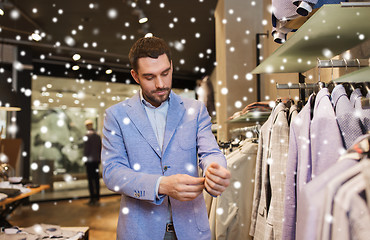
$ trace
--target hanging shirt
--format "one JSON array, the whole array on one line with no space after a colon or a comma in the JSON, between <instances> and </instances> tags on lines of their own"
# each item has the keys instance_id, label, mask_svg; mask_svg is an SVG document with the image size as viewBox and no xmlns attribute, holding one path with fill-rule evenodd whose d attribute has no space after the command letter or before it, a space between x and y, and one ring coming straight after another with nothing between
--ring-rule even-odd
<instances>
[{"instance_id":1,"label":"hanging shirt","mask_svg":"<svg viewBox=\"0 0 370 240\"><path fill-rule=\"evenodd\" d=\"M211 208L209 220L212 234L212 240L230 240L239 239L248 240L253 238L248 234L251 221L249 217L251 215L252 205L252 200L254 188L254 183L250 180L254 179L254 173L256 161L257 149L258 145L248 140L246 142L231 154L227 155L227 166L231 173L231 180L230 178L231 187L228 187L218 198L214 198ZM223 215L217 214L217 209L223 209L224 213Z\"/></svg>"},{"instance_id":2,"label":"hanging shirt","mask_svg":"<svg viewBox=\"0 0 370 240\"><path fill-rule=\"evenodd\" d=\"M357 146L353 146L347 150L347 153L341 156L339 160L322 174L308 183L300 193L299 197L297 217L297 232L296 239L302 240L321 239L321 226L325 220L324 212L325 210L325 204L324 204L327 193L327 188L328 184L348 170L356 165L362 157L361 154L355 153L353 149L360 149L359 145ZM361 137L356 142L360 142L368 136ZM332 206L332 202L328 202L328 206Z\"/></svg>"},{"instance_id":3,"label":"hanging shirt","mask_svg":"<svg viewBox=\"0 0 370 240\"><path fill-rule=\"evenodd\" d=\"M283 210L284 200L285 173L288 150L288 143L289 129L287 119L287 109L283 103L279 103L272 112L269 118L261 128L261 131L256 162L255 187L253 197L253 201L251 222L250 235L257 239L272 239L274 235L278 239L282 239Z\"/></svg>"},{"instance_id":4,"label":"hanging shirt","mask_svg":"<svg viewBox=\"0 0 370 240\"><path fill-rule=\"evenodd\" d=\"M364 128L360 119L359 115L354 112L356 112L347 95L345 89L343 85L338 85L332 90L331 97L337 120L342 136L345 148L348 149L354 142L358 137L364 134L363 130Z\"/></svg>"},{"instance_id":5,"label":"hanging shirt","mask_svg":"<svg viewBox=\"0 0 370 240\"><path fill-rule=\"evenodd\" d=\"M362 95L361 90L357 88L352 93L350 97L350 101L353 106L354 106L356 110L355 114L360 116L360 118L364 127L363 131L364 133L365 134L370 132L370 109L363 109L362 106L361 101Z\"/></svg>"}]
</instances>

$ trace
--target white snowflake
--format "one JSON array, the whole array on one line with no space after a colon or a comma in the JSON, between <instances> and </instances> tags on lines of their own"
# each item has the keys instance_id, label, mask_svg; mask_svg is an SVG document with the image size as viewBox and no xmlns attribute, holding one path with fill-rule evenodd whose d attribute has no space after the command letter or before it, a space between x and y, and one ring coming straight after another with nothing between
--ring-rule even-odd
<instances>
[{"instance_id":1,"label":"white snowflake","mask_svg":"<svg viewBox=\"0 0 370 240\"><path fill-rule=\"evenodd\" d=\"M195 170L195 166L193 164L187 163L185 166L186 170L190 173L193 173Z\"/></svg>"},{"instance_id":2,"label":"white snowflake","mask_svg":"<svg viewBox=\"0 0 370 240\"><path fill-rule=\"evenodd\" d=\"M139 171L141 168L140 164L136 163L133 165L133 169L136 171Z\"/></svg>"},{"instance_id":3,"label":"white snowflake","mask_svg":"<svg viewBox=\"0 0 370 240\"><path fill-rule=\"evenodd\" d=\"M126 116L123 120L123 123L126 125L130 124L130 119L127 117Z\"/></svg>"},{"instance_id":4,"label":"white snowflake","mask_svg":"<svg viewBox=\"0 0 370 240\"><path fill-rule=\"evenodd\" d=\"M239 189L241 187L241 183L239 181L235 181L233 185L235 189Z\"/></svg>"},{"instance_id":5,"label":"white snowflake","mask_svg":"<svg viewBox=\"0 0 370 240\"><path fill-rule=\"evenodd\" d=\"M129 213L129 208L125 207L123 209L122 207L122 212L125 216L126 215Z\"/></svg>"},{"instance_id":6,"label":"white snowflake","mask_svg":"<svg viewBox=\"0 0 370 240\"><path fill-rule=\"evenodd\" d=\"M33 211L38 211L39 209L39 205L36 203L34 203L34 205L33 203L31 207Z\"/></svg>"},{"instance_id":7,"label":"white snowflake","mask_svg":"<svg viewBox=\"0 0 370 240\"><path fill-rule=\"evenodd\" d=\"M224 213L224 209L222 208L217 208L216 212L218 215L222 215Z\"/></svg>"}]
</instances>

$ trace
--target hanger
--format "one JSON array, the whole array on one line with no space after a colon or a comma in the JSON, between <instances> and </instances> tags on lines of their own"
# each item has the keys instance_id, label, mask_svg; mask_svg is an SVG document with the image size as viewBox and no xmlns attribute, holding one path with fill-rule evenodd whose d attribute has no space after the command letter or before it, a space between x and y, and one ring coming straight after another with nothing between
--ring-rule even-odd
<instances>
[{"instance_id":1,"label":"hanger","mask_svg":"<svg viewBox=\"0 0 370 240\"><path fill-rule=\"evenodd\" d=\"M277 93L277 97L275 102L275 106L276 106L280 103L282 102L282 101L279 95L279 90L278 85L280 84L276 83Z\"/></svg>"},{"instance_id":2,"label":"hanger","mask_svg":"<svg viewBox=\"0 0 370 240\"><path fill-rule=\"evenodd\" d=\"M318 69L318 78L317 87L315 87L313 93L311 97L310 103L310 107L311 111L310 112L311 119L312 121L313 117L315 102L316 96L319 90L321 90L321 85L320 87L321 79L320 71L321 67L321 60L318 58L317 57L318 65L317 63Z\"/></svg>"},{"instance_id":3,"label":"hanger","mask_svg":"<svg viewBox=\"0 0 370 240\"><path fill-rule=\"evenodd\" d=\"M288 100L286 104L284 105L289 109L293 104L294 106L294 101L291 97L291 92L290 94L291 87L290 89L291 84L289 82L288 85Z\"/></svg>"},{"instance_id":4,"label":"hanger","mask_svg":"<svg viewBox=\"0 0 370 240\"><path fill-rule=\"evenodd\" d=\"M333 89L338 85L336 84L338 83L334 82L333 71L334 73L334 66L333 61L334 60L330 59L331 65L331 80L327 87L328 87L329 94L330 93L331 93Z\"/></svg>"},{"instance_id":5,"label":"hanger","mask_svg":"<svg viewBox=\"0 0 370 240\"><path fill-rule=\"evenodd\" d=\"M366 91L367 91L367 95L368 94L370 93L370 89L368 84L364 83Z\"/></svg>"}]
</instances>

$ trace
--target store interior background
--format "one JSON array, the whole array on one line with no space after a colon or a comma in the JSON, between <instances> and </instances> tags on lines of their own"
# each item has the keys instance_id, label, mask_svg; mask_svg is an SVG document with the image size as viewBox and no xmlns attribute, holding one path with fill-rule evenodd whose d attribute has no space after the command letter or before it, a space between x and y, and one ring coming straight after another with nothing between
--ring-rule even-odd
<instances>
[{"instance_id":1,"label":"store interior background","mask_svg":"<svg viewBox=\"0 0 370 240\"><path fill-rule=\"evenodd\" d=\"M18 138L23 142L16 168L16 173L26 178L49 182L53 185L50 190L31 198L31 201L41 201L83 198L88 196L87 183L82 158L82 138L85 133L83 122L88 118L94 120L98 133L102 132L105 109L112 105L132 96L140 89L130 76L127 58L116 61L115 56L127 56L129 47L140 37L144 36L143 29L170 42L174 53L174 92L187 97L196 98L197 81L208 75L213 84L215 97L216 113L213 117L215 133L219 141L232 141L230 131L234 128L256 124L256 122L229 123L226 119L249 104L258 101L274 101L278 97L290 97L297 101L299 97L299 90L276 90L276 84L298 83L298 73L261 74L258 85L257 76L250 74L257 64L257 46L261 53L260 62L272 54L280 45L273 42L271 35L271 1L219 0L199 0L183 3L164 1L164 10L157 6L161 3L154 1L126 1L105 1L100 4L101 18L107 18L105 10L120 3L129 9L128 3L137 2L149 17L149 24L147 28L132 23L129 29L124 27L124 22L116 23L122 25L120 36L100 36L96 39L112 38L110 44L122 47L126 51L108 53L88 48L68 46L61 40L61 46L50 49L44 47L51 42L47 37L39 42L29 41L24 31L34 32L33 24L23 25L14 20L9 27L0 19L1 68L0 75L0 98L11 94L14 101L22 110L18 112L0 111L0 124L8 130L2 137L11 139ZM48 2L42 1L31 1L35 4L55 4L54 11L60 22L65 18L69 11L82 17L84 10L74 11L73 3L69 5L60 1ZM364 38L363 43L333 58L342 58L348 56L361 59L370 57L370 41ZM320 73L321 81L327 82L355 69L348 69L322 69ZM50 26L51 19L40 19L28 8L24 13L41 26ZM318 69L314 68L302 74L306 77L306 83L316 83L318 79ZM72 29L80 25L66 20L64 33L69 35ZM134 39L123 40L122 36L126 30L133 31ZM5 1L1 1L22 9L22 1ZM176 40L188 39L183 49L176 47ZM78 39L79 32L76 37L78 44L91 43L92 39ZM81 53L82 59L76 62L71 59L74 53ZM89 1L80 1L85 5L83 9L89 11ZM199 28L200 38L194 37L202 22L208 23ZM76 63L80 65L80 69L74 72L71 68ZM114 193L103 188L101 194L110 195ZM52 55L38 53L40 49L52 52ZM57 10L63 4L63 14L58 15ZM104 73L106 68L111 68L114 73L108 74ZM186 54L185 64L181 64L181 56ZM88 61L93 63L92 69L88 68ZM18 33L6 28L19 29ZM19 34L23 40L15 40ZM255 45L258 37L261 45ZM190 20L195 15L196 23ZM173 21L174 16L178 18L178 22ZM98 60L105 56L105 62ZM170 28L171 21L175 27ZM20 18L25 18L23 12ZM137 19L136 15L131 17Z\"/></svg>"}]
</instances>

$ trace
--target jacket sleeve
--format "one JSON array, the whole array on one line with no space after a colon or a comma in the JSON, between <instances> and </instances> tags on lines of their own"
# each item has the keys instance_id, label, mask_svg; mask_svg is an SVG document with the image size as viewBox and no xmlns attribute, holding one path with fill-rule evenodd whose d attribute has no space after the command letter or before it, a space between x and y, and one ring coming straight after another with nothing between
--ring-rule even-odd
<instances>
[{"instance_id":1,"label":"jacket sleeve","mask_svg":"<svg viewBox=\"0 0 370 240\"><path fill-rule=\"evenodd\" d=\"M257 216L258 212L258 208L261 197L262 183L262 165L263 151L263 147L264 141L263 143L262 131L259 136L258 148L257 152L256 165L255 173L254 186L253 198L251 216L251 222L249 234L250 236L254 236L255 235L256 225Z\"/></svg>"},{"instance_id":2,"label":"jacket sleeve","mask_svg":"<svg viewBox=\"0 0 370 240\"><path fill-rule=\"evenodd\" d=\"M287 163L286 172L286 181L284 199L284 217L282 233L283 234L282 239L291 240L295 240L296 222L296 216L297 196L297 192L296 185L297 181L296 177L297 173L298 155L297 146L297 142L294 129L294 124L291 124L290 130L289 141L289 147Z\"/></svg>"},{"instance_id":3,"label":"jacket sleeve","mask_svg":"<svg viewBox=\"0 0 370 240\"><path fill-rule=\"evenodd\" d=\"M199 159L199 163L204 175L208 166L213 162L217 163L225 168L227 168L226 160L225 157L221 151L213 134L211 128L211 119L205 106L203 103L200 103L200 109L198 117L197 143L198 155Z\"/></svg>"},{"instance_id":4,"label":"jacket sleeve","mask_svg":"<svg viewBox=\"0 0 370 240\"><path fill-rule=\"evenodd\" d=\"M145 200L158 205L162 203L164 199L157 199L155 191L156 184L158 179L161 175L149 174L132 170L128 157L121 128L112 111L107 109L106 114L103 131L102 150L102 155L101 155L103 170L103 178L107 187L111 190L118 193L141 200Z\"/></svg>"}]
</instances>

